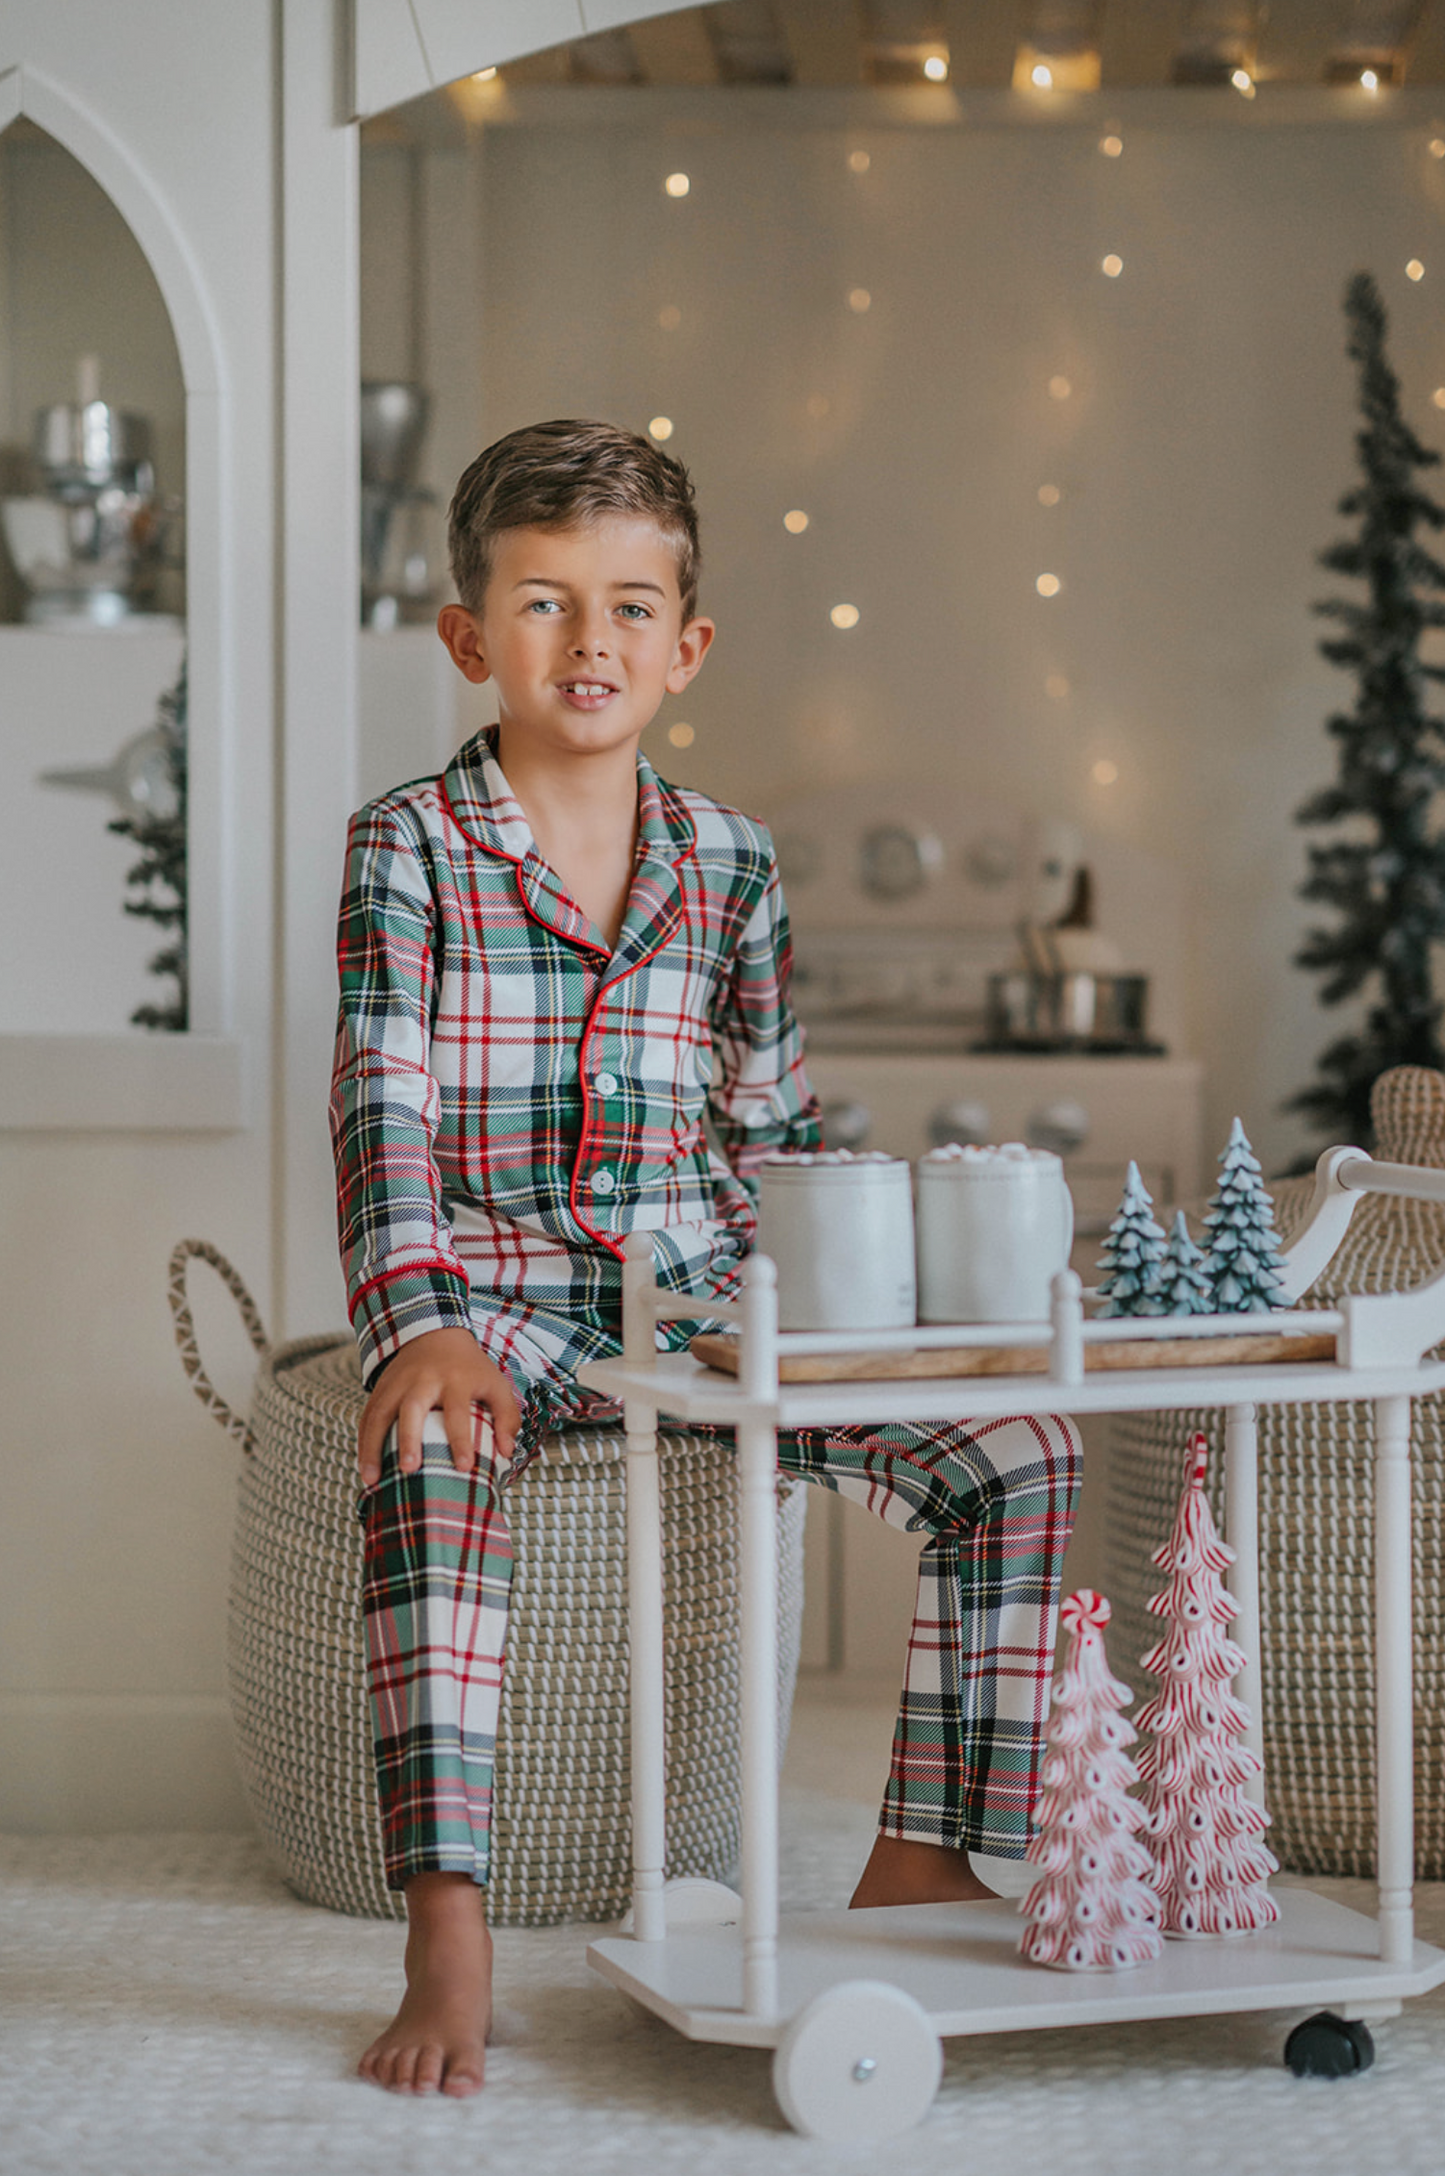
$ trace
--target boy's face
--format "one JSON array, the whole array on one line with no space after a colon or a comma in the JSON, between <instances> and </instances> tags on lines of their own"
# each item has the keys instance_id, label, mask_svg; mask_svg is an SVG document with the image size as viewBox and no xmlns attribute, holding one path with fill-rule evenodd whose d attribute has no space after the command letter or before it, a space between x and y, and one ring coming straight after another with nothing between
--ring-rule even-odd
<instances>
[{"instance_id":1,"label":"boy's face","mask_svg":"<svg viewBox=\"0 0 1445 2176\"><path fill-rule=\"evenodd\" d=\"M497 537L482 609L475 615L454 604L440 612L437 629L459 669L473 682L495 681L504 740L521 736L538 755L588 755L636 744L667 693L681 693L697 671L715 632L709 620L695 619L683 627L675 552L649 517L618 513L579 528L507 530Z\"/></svg>"}]
</instances>

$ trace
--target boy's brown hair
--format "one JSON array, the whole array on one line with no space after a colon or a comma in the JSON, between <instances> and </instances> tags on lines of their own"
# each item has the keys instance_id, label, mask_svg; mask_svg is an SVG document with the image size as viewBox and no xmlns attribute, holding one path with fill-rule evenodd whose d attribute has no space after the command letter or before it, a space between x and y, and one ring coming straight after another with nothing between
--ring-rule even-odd
<instances>
[{"instance_id":1,"label":"boy's brown hair","mask_svg":"<svg viewBox=\"0 0 1445 2176\"><path fill-rule=\"evenodd\" d=\"M643 437L604 422L563 419L514 431L485 449L460 477L449 511L449 545L452 574L461 604L472 613L480 612L491 567L492 540L499 532L518 528L546 529L581 526L611 513L649 515L676 552L683 626L695 617L700 559L694 488L685 467Z\"/></svg>"}]
</instances>

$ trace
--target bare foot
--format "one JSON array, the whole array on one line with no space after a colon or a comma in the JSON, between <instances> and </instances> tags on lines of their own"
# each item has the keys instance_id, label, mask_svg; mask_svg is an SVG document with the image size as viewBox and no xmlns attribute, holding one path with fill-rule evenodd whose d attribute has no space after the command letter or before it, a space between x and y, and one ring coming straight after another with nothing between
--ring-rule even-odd
<instances>
[{"instance_id":1,"label":"bare foot","mask_svg":"<svg viewBox=\"0 0 1445 2176\"><path fill-rule=\"evenodd\" d=\"M869 1858L850 1903L850 1909L950 1901L971 1901L991 1898L995 1894L974 1873L966 1851L928 1843L877 1835Z\"/></svg>"},{"instance_id":2,"label":"bare foot","mask_svg":"<svg viewBox=\"0 0 1445 2176\"><path fill-rule=\"evenodd\" d=\"M358 2067L360 2075L394 2092L464 2097L480 2091L484 2080L485 2046L491 2011L492 1941L486 1922L484 1893L464 1874L431 1873L413 1877L406 1888L409 1927L405 1961L407 1990L395 2019L364 2054Z\"/></svg>"}]
</instances>

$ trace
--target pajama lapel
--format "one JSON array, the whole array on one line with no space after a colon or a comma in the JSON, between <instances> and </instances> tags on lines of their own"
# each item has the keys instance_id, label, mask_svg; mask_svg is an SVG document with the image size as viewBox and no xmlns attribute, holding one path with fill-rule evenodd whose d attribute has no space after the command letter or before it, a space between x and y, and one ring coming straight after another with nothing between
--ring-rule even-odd
<instances>
[{"instance_id":1,"label":"pajama lapel","mask_svg":"<svg viewBox=\"0 0 1445 2176\"><path fill-rule=\"evenodd\" d=\"M657 953L669 939L683 916L684 902L679 870L693 856L697 836L685 809L670 799L645 757L638 756L639 806L638 858L619 939L602 982L607 989Z\"/></svg>"}]
</instances>

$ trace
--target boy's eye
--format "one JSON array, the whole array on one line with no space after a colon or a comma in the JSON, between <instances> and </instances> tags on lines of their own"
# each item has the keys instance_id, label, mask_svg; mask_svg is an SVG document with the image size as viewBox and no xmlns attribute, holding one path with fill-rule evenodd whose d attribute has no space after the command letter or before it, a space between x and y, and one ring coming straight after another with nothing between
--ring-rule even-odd
<instances>
[{"instance_id":1,"label":"boy's eye","mask_svg":"<svg viewBox=\"0 0 1445 2176\"><path fill-rule=\"evenodd\" d=\"M530 600L527 607L528 611L540 614L551 614L562 609L560 599L543 597Z\"/></svg>"},{"instance_id":2,"label":"boy's eye","mask_svg":"<svg viewBox=\"0 0 1445 2176\"><path fill-rule=\"evenodd\" d=\"M623 603L619 608L621 616L636 620L645 620L651 617L650 608L641 603Z\"/></svg>"}]
</instances>

